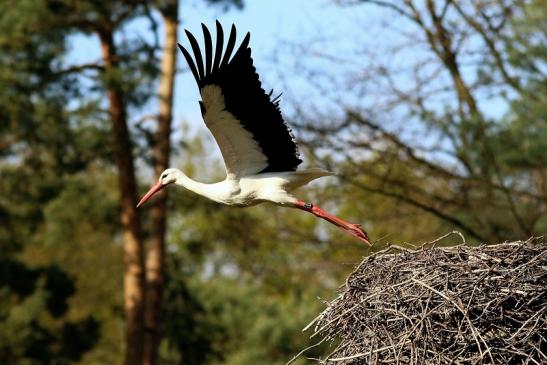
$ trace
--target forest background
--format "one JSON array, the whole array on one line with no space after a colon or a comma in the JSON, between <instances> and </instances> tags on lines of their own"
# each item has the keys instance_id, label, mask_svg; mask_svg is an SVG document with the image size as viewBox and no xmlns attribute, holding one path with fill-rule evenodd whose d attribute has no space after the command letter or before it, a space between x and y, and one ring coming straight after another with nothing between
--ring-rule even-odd
<instances>
[{"instance_id":1,"label":"forest background","mask_svg":"<svg viewBox=\"0 0 547 365\"><path fill-rule=\"evenodd\" d=\"M315 341L300 330L313 319L362 257L385 246L387 242L419 244L454 230L460 231L470 244L504 242L547 232L547 9L541 0L390 0L326 0L265 2L246 0L115 0L1 0L0 13L0 364L281 364ZM224 207L175 188L137 211L135 201L167 166L179 167L197 180L212 181L224 178L220 156L200 117L197 88L175 45L185 42L183 27L199 35L202 22L212 28L216 18L226 27L235 22L240 39L249 30L255 63L265 90L283 91L281 110L297 136L307 166L325 167L338 174L302 189L300 197L319 203L351 221L362 223L376 243L371 250L340 231L301 212L266 205L245 209ZM307 355L319 357L327 350L326 345L312 349Z\"/></svg>"}]
</instances>

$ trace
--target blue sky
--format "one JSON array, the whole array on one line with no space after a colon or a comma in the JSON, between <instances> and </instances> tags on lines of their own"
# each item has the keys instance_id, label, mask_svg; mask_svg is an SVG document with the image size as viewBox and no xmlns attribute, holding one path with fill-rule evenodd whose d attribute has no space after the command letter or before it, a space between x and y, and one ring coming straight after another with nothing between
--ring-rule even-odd
<instances>
[{"instance_id":1,"label":"blue sky","mask_svg":"<svg viewBox=\"0 0 547 365\"><path fill-rule=\"evenodd\" d=\"M287 93L286 87L296 90L297 96L305 98L306 88L302 86L302 82L296 78L291 68L297 55L286 52L287 45L305 42L316 37L336 39L349 31L347 17L355 17L355 10L343 9L333 5L331 0L297 0L263 1L255 0L247 1L243 10L232 10L225 12L220 9L205 5L203 1L196 0L183 3L181 10L182 24L179 32L180 42L187 46L188 42L181 29L187 29L201 39L201 22L212 28L216 18L227 28L233 23L237 25L239 41L247 31L251 33L251 44L254 62L265 88ZM194 126L196 120L202 121L196 101L199 97L194 80L188 72L179 76L176 86L176 118L188 120ZM183 58L179 57L178 61L181 68L186 68ZM307 62L314 62L310 58ZM279 76L284 76L282 81Z\"/></svg>"},{"instance_id":2,"label":"blue sky","mask_svg":"<svg viewBox=\"0 0 547 365\"><path fill-rule=\"evenodd\" d=\"M351 31L352 23L359 19L354 9L341 9L328 0L293 0L265 1L253 0L247 1L243 10L232 9L225 11L219 7L207 5L202 0L183 1L180 9L181 23L179 30L179 41L187 46L188 42L183 30L188 29L201 41L201 23L208 25L210 29L214 29L214 22L217 18L224 26L225 30L233 23L237 25L239 41L247 31L251 33L251 45L255 63L265 87L283 91L283 87L299 88L297 79L292 85L286 85L279 81L279 75L292 72L288 68L293 62L286 58L277 63L273 60L283 48L290 44L302 43L309 39L322 38L336 39ZM175 123L179 123L183 120L194 126L201 121L198 104L199 97L196 84L189 72L181 54L178 54L178 67L184 71L177 76L175 95ZM94 36L77 35L71 38L71 51L67 58L67 64L75 64L100 61L99 40ZM118 39L125 37L130 38L136 35L151 39L147 20L138 20L129 25L122 35L118 35ZM343 41L338 43L342 50Z\"/></svg>"},{"instance_id":3,"label":"blue sky","mask_svg":"<svg viewBox=\"0 0 547 365\"><path fill-rule=\"evenodd\" d=\"M216 18L224 25L225 30L233 23L237 25L239 41L247 31L251 32L251 46L255 63L265 89L273 88L278 92L284 92L285 97L281 104L282 111L290 113L291 105L287 100L304 106L311 110L327 111L335 116L337 104L333 101L337 96L353 104L367 104L372 111L379 110L377 118L389 128L389 123L396 119L393 128L398 131L401 127L400 118L394 118L400 111L386 109L390 96L382 93L382 83L354 81L350 78L362 77L366 79L367 65L385 65L391 69L403 69L410 66L427 52L416 52L419 47L411 47L394 57L387 52L390 48L404 45L409 42L401 34L408 31L408 25L391 12L373 5L365 6L341 7L334 4L334 0L281 0L277 1L247 0L243 10L232 9L225 11L219 7L206 5L204 0L181 1L179 37L179 42L189 45L182 29L189 29L200 42L202 38L201 23L205 23L212 31ZM182 123L189 125L191 132L206 131L198 106L199 95L195 81L188 70L182 55L178 53L178 66L180 70L175 85L174 130L174 141L181 138ZM71 50L66 63L73 64L100 61L99 40L92 36L77 35L71 38ZM140 19L131 23L116 37L119 43L137 36L152 39L147 20ZM482 101L485 111L492 116L500 116L505 110L505 105L494 99ZM392 75L400 87L410 86L411 82L404 73ZM156 113L155 103L150 103L138 113L147 114ZM449 95L437 95L439 108L445 101L454 102ZM309 76L302 73L303 68L319 72L316 76ZM362 95L354 91L365 84L366 90ZM472 69L466 75L470 80L474 77ZM132 115L133 119L138 119L139 115Z\"/></svg>"},{"instance_id":4,"label":"blue sky","mask_svg":"<svg viewBox=\"0 0 547 365\"><path fill-rule=\"evenodd\" d=\"M268 91L272 88L277 92L283 92L305 101L320 98L308 84L305 79L299 78L298 72L293 67L298 63L321 65L316 60L287 50L290 45L321 42L327 39L330 48L329 52L342 54L344 49L351 49L353 38L344 36L353 33L354 37L358 35L359 29L355 29L354 24L369 17L360 10L339 8L329 0L289 0L271 1L247 0L242 10L232 8L227 11L218 6L206 5L203 0L181 1L180 15L179 42L189 45L183 29L189 29L201 43L202 37L201 23L205 24L212 30L217 19L222 23L226 32L233 22L238 28L238 41L242 40L246 32L251 32L251 45L254 62L264 86ZM189 124L191 134L199 131L206 132L198 106L199 96L197 86L181 54L177 52L179 73L175 83L173 138L175 144L181 137L182 124ZM98 37L79 34L70 38L70 51L66 60L66 64L79 64L91 62L100 62L100 52ZM152 37L147 19L138 19L127 26L122 33L117 34L117 41L122 42L138 36L152 41ZM144 115L156 112L156 104L150 103L139 113ZM281 102L282 109L287 109L288 103ZM374 14L376 8L370 8L366 11ZM139 119L139 115L132 115L133 120ZM163 32L160 28L160 42ZM158 16L158 23L161 27L161 21Z\"/></svg>"}]
</instances>

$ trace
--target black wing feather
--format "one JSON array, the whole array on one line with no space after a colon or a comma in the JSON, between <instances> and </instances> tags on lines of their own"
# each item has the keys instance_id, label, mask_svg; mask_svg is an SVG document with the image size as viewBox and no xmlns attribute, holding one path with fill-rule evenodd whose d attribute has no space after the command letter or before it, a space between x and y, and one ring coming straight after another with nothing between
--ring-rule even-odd
<instances>
[{"instance_id":1,"label":"black wing feather","mask_svg":"<svg viewBox=\"0 0 547 365\"><path fill-rule=\"evenodd\" d=\"M214 60L213 65L212 72L215 72L220 67L220 63L222 54L222 51L224 40L223 30L221 24L220 24L217 19L216 23L217 37L216 43Z\"/></svg>"},{"instance_id":2,"label":"black wing feather","mask_svg":"<svg viewBox=\"0 0 547 365\"><path fill-rule=\"evenodd\" d=\"M235 26L232 26L229 39L224 57L218 69L214 66L220 57L221 47L217 39L215 59L211 73L197 81L200 89L207 85L216 85L220 87L224 96L226 109L240 121L243 127L251 133L268 159L268 166L260 172L271 172L294 171L302 161L299 157L297 146L292 132L283 119L279 107L279 96L272 99L272 92L269 96L262 87L251 57L251 50L248 46L250 39L250 34L248 33L232 59L228 61L235 44ZM217 35L222 34L222 30L217 22ZM195 54L196 60L201 59L201 55ZM200 51L193 47L194 54Z\"/></svg>"},{"instance_id":3,"label":"black wing feather","mask_svg":"<svg viewBox=\"0 0 547 365\"><path fill-rule=\"evenodd\" d=\"M203 23L202 22L202 27L204 36L205 48L205 60L206 58L205 67L205 72L204 77L208 76L209 75L211 71L212 55L212 43L211 36L209 31Z\"/></svg>"},{"instance_id":4,"label":"black wing feather","mask_svg":"<svg viewBox=\"0 0 547 365\"><path fill-rule=\"evenodd\" d=\"M228 62L231 56L231 54L234 48L236 39L236 30L235 25L232 25L227 45L225 53L223 59L221 63L221 67L225 66Z\"/></svg>"},{"instance_id":5,"label":"black wing feather","mask_svg":"<svg viewBox=\"0 0 547 365\"><path fill-rule=\"evenodd\" d=\"M200 78L193 60L188 51L179 43L178 44L179 48L182 52L194 77L199 84L199 82Z\"/></svg>"},{"instance_id":6,"label":"black wing feather","mask_svg":"<svg viewBox=\"0 0 547 365\"><path fill-rule=\"evenodd\" d=\"M185 32L190 42L195 58L197 68L199 77L201 79L205 77L203 61L198 43L194 36L187 30L185 30Z\"/></svg>"}]
</instances>

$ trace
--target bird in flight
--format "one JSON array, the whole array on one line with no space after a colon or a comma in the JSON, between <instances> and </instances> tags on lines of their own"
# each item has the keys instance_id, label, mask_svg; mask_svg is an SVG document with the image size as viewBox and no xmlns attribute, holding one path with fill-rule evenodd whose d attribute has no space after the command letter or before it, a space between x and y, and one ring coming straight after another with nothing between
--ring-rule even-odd
<instances>
[{"instance_id":1,"label":"bird in flight","mask_svg":"<svg viewBox=\"0 0 547 365\"><path fill-rule=\"evenodd\" d=\"M328 171L317 168L297 170L301 162L294 136L282 117L279 106L279 98L265 92L254 67L249 46L250 36L248 32L232 58L236 39L236 28L232 25L224 52L224 35L222 27L217 20L216 25L217 36L214 51L211 35L206 26L202 24L205 52L204 58L194 35L186 31L194 57L179 43L180 48L198 85L202 99L199 103L203 119L219 146L226 168L226 180L217 183L209 184L194 181L178 169L170 168L161 173L158 182L139 200L138 208L155 194L170 184L176 184L221 204L239 207L246 207L266 202L306 211L341 228L363 242L370 245L369 238L360 225L349 223L327 212L316 205L299 199L292 194L294 190L320 177L334 175Z\"/></svg>"}]
</instances>

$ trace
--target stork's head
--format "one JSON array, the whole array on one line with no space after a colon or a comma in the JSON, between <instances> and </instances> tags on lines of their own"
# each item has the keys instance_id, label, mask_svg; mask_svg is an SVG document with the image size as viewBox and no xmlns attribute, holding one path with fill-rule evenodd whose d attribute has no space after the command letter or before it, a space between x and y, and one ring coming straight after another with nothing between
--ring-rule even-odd
<instances>
[{"instance_id":1,"label":"stork's head","mask_svg":"<svg viewBox=\"0 0 547 365\"><path fill-rule=\"evenodd\" d=\"M160 183L164 185L165 186L175 182L177 179L179 172L179 170L173 168L169 168L165 170L164 170L160 176L158 181L158 185Z\"/></svg>"},{"instance_id":2,"label":"stork's head","mask_svg":"<svg viewBox=\"0 0 547 365\"><path fill-rule=\"evenodd\" d=\"M141 199L137 205L138 208L154 195L160 191L168 185L175 182L177 178L179 171L176 169L170 168L163 171L159 178L158 182L153 186L149 190Z\"/></svg>"}]
</instances>

